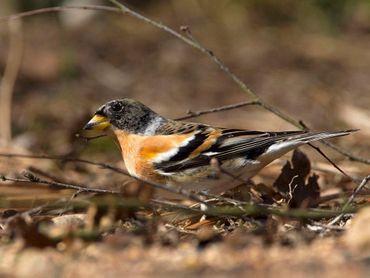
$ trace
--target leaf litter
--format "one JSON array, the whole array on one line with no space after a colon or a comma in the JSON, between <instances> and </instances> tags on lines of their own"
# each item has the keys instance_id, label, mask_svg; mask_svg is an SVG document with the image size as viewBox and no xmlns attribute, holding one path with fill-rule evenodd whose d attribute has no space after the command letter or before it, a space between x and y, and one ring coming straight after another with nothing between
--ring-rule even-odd
<instances>
[{"instance_id":1,"label":"leaf litter","mask_svg":"<svg viewBox=\"0 0 370 278\"><path fill-rule=\"evenodd\" d=\"M261 250L268 250L266 256L273 256L278 248L291 248L290 254L297 256L294 261L301 261L300 255L295 253L297 248L316 248L314 242L319 242L333 246L327 239L341 235L344 232L337 229L324 228L330 217L324 216L312 219L308 216L298 217L284 213L294 209L303 211L324 208L340 209L341 194L332 200L321 203L319 181L320 175L312 173L309 159L302 151L295 150L290 161L286 161L272 185L262 183L254 184L250 187L242 186L227 195L211 198L217 213L208 214L193 203L186 200L179 203L151 202L154 196L151 188L134 181L128 182L122 187L121 196L114 195L83 193L76 195L72 191L38 184L36 179L29 183L0 183L7 188L6 194L0 194L0 201L16 205L3 207L0 216L0 251L7 252L14 246L20 246L22 251L35 248L55 257L55 252L88 252L93 246L102 252L101 248L108 248L110 256L122 256L130 261L138 250L153 250L146 256L154 265L161 266L163 271L183 271L187 273L197 272L204 268L211 273L234 269L237 265L245 274L247 264L257 268L254 256L264 256ZM199 261L199 252L213 253L205 250L217 250L226 254L231 254L237 250L252 252L248 257L247 262L228 262L229 266L220 266L203 259ZM176 267L163 266L161 261L155 258L154 251L166 257L172 249L191 253L190 258L185 255L181 258L186 261ZM344 243L356 250L363 250L361 241L355 239L351 228ZM86 258L82 254L78 262L86 265ZM258 205L252 211L248 211L248 205ZM64 192L65 199L61 197L60 192ZM139 273L146 273L139 268ZM283 256L278 259L285 261ZM175 262L175 257L169 260Z\"/></svg>"}]
</instances>

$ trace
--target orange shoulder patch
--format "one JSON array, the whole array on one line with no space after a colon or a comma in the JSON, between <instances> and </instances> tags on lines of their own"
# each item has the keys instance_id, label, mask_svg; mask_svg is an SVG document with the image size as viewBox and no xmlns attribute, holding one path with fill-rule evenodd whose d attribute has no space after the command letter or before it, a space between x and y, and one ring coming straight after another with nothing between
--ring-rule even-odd
<instances>
[{"instance_id":1,"label":"orange shoulder patch","mask_svg":"<svg viewBox=\"0 0 370 278\"><path fill-rule=\"evenodd\" d=\"M199 155L203 152L209 148L216 142L217 138L221 135L221 131L217 129L213 129L215 130L212 130L207 138L202 145L201 145L191 153L190 158L193 158Z\"/></svg>"},{"instance_id":2,"label":"orange shoulder patch","mask_svg":"<svg viewBox=\"0 0 370 278\"><path fill-rule=\"evenodd\" d=\"M158 156L164 153L169 152L180 147L183 142L193 135L191 134L184 134L180 135L159 135L147 137L144 141L141 147L140 154L143 157L147 159L154 159Z\"/></svg>"}]
</instances>

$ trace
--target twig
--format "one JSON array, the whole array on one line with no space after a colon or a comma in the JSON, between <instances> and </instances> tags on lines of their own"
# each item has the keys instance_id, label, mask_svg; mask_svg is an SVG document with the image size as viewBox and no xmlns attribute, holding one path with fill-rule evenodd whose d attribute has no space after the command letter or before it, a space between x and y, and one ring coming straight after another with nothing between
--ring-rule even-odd
<instances>
[{"instance_id":1,"label":"twig","mask_svg":"<svg viewBox=\"0 0 370 278\"><path fill-rule=\"evenodd\" d=\"M205 215L221 217L232 216L237 217L244 216L257 216L276 215L284 217L302 219L318 219L329 218L338 215L341 211L326 210L320 209L288 209L269 205L251 204L246 204L242 206L216 206L205 211L199 209L183 206L176 203L160 200L155 199L151 202L161 205L182 210L189 212L201 213ZM355 211L355 209L347 209L347 213L351 213Z\"/></svg>"},{"instance_id":2,"label":"twig","mask_svg":"<svg viewBox=\"0 0 370 278\"><path fill-rule=\"evenodd\" d=\"M26 183L33 183L44 184L50 186L54 186L65 189L71 189L76 190L81 192L94 193L102 193L107 194L122 195L122 192L110 190L102 189L92 188L85 186L77 186L77 185L58 182L44 180L29 173L28 172L25 176L27 179L12 178L1 175L0 179L4 181L8 181Z\"/></svg>"},{"instance_id":3,"label":"twig","mask_svg":"<svg viewBox=\"0 0 370 278\"><path fill-rule=\"evenodd\" d=\"M206 215L220 217L226 217L231 216L235 217L248 216L266 216L271 214L289 218L306 219L320 219L333 217L343 212L348 213L352 213L357 210L354 208L346 208L340 211L312 209L289 209L273 206L253 204L246 204L242 206L224 206L210 207L201 213ZM119 195L122 193L121 192L101 189L96 189L85 187L77 187L73 185L47 181L34 177L27 179L10 178L2 176L1 178L6 181L10 181L30 183L39 183L53 186L57 186L68 189L81 190L85 192L100 193ZM101 205L110 205L114 206L116 205L128 207L143 207L143 203L133 200L128 204L126 200L120 199L113 202L110 199L108 204L106 200L90 200L90 202L86 202L70 200L65 203L74 208L86 208L92 202ZM190 208L169 202L165 201L154 200L151 202L160 205L168 206L189 212L199 212L199 210L192 208ZM57 206L55 204L44 206L47 207ZM0 200L0 206L1 204L1 198Z\"/></svg>"},{"instance_id":4,"label":"twig","mask_svg":"<svg viewBox=\"0 0 370 278\"><path fill-rule=\"evenodd\" d=\"M288 209L270 206L267 206L255 204L247 204L241 208L233 206L234 207L221 206L210 208L203 213L211 216L224 216L222 217L229 216L239 217L244 216L260 216L275 215L289 218L304 219L312 219L310 220L329 218L334 217L343 212L341 211L330 210L316 209ZM347 208L344 213L352 213L356 211L356 208Z\"/></svg>"},{"instance_id":5,"label":"twig","mask_svg":"<svg viewBox=\"0 0 370 278\"><path fill-rule=\"evenodd\" d=\"M122 169L105 163L91 161L89 160L78 158L69 157L56 155L32 155L22 154L4 153L0 153L0 157L19 158L39 159L52 160L56 160L66 162L74 162L88 164L96 166L98 166L104 169L108 169L118 173L123 174L130 177L129 173Z\"/></svg>"},{"instance_id":6,"label":"twig","mask_svg":"<svg viewBox=\"0 0 370 278\"><path fill-rule=\"evenodd\" d=\"M21 19L9 22L9 29L10 41L7 61L4 74L0 84L0 144L2 138L4 143L7 146L11 141L12 136L11 127L11 120L12 98L14 87L20 66L21 66L23 46L22 23Z\"/></svg>"},{"instance_id":7,"label":"twig","mask_svg":"<svg viewBox=\"0 0 370 278\"><path fill-rule=\"evenodd\" d=\"M315 165L312 165L311 169L317 171L329 174L340 175L338 174L343 175L335 169L327 168L323 167L318 164L313 164ZM352 178L354 182L360 183L362 181L362 177L360 177L356 174L357 175L351 175Z\"/></svg>"},{"instance_id":8,"label":"twig","mask_svg":"<svg viewBox=\"0 0 370 278\"><path fill-rule=\"evenodd\" d=\"M75 133L76 138L82 139L87 142L87 141L94 140L100 138L106 137L106 135L105 134L101 135L94 136L90 137L88 137L82 134L77 133L76 135Z\"/></svg>"},{"instance_id":9,"label":"twig","mask_svg":"<svg viewBox=\"0 0 370 278\"><path fill-rule=\"evenodd\" d=\"M29 166L28 169L29 171L34 173L37 175L39 175L54 181L56 182L67 183L71 184L76 185L78 186L79 184L71 182L63 178L59 177L58 177L47 172L43 170L33 166Z\"/></svg>"},{"instance_id":10,"label":"twig","mask_svg":"<svg viewBox=\"0 0 370 278\"><path fill-rule=\"evenodd\" d=\"M16 20L17 19L30 16L47 13L55 12L59 12L71 10L75 9L86 10L108 11L111 12L121 12L121 10L120 9L108 6L98 5L71 5L69 6L62 6L64 7L59 6L42 8L24 12L13 15L7 16L2 16L0 17L0 21Z\"/></svg>"},{"instance_id":11,"label":"twig","mask_svg":"<svg viewBox=\"0 0 370 278\"><path fill-rule=\"evenodd\" d=\"M320 204L322 204L336 199L348 197L348 198L353 194L353 190L349 191L347 191L339 193L335 193L328 195L322 196L315 204L315 206L318 206ZM370 196L370 193L368 189L367 192L359 192L358 191L357 196ZM364 191L363 189L362 191Z\"/></svg>"},{"instance_id":12,"label":"twig","mask_svg":"<svg viewBox=\"0 0 370 278\"><path fill-rule=\"evenodd\" d=\"M169 192L181 195L196 202L200 202L205 204L203 200L198 195L179 187L174 187L163 184L157 183L139 178L134 176L131 176L128 172L123 169L104 163L96 162L84 159L59 156L47 155L24 155L20 154L0 153L0 157L14 157L35 159L39 159L58 160L63 161L83 163L101 167L101 168L110 170L117 173L133 178L139 181L154 187L155 188L163 190Z\"/></svg>"},{"instance_id":13,"label":"twig","mask_svg":"<svg viewBox=\"0 0 370 278\"><path fill-rule=\"evenodd\" d=\"M90 198L87 200L76 199L72 200L60 200L47 204L40 202L40 204L37 209L41 208L45 210L63 209L64 211L85 209L89 207L93 204L104 207L118 207L138 209L147 209L151 207L146 203L144 203L134 198L124 198L120 196L117 198L110 198L110 199L99 197ZM19 200L14 198L6 202L4 202L0 197L0 207L9 207L9 205L14 208L25 209L25 201L23 198Z\"/></svg>"},{"instance_id":14,"label":"twig","mask_svg":"<svg viewBox=\"0 0 370 278\"><path fill-rule=\"evenodd\" d=\"M362 180L362 181L354 191L352 195L350 197L345 204L343 208L345 210L353 201L357 195L362 189L369 181L370 179L370 175L369 175Z\"/></svg>"},{"instance_id":15,"label":"twig","mask_svg":"<svg viewBox=\"0 0 370 278\"><path fill-rule=\"evenodd\" d=\"M290 205L292 204L290 204L293 198L293 194L295 190L298 186L298 182L294 187L293 184L294 180L300 176L298 175L294 175L296 176L293 176L289 184L288 185L289 190L288 195L287 204ZM293 189L292 187L293 185Z\"/></svg>"},{"instance_id":16,"label":"twig","mask_svg":"<svg viewBox=\"0 0 370 278\"><path fill-rule=\"evenodd\" d=\"M223 206L214 208L207 205L211 211L201 211L205 214L223 216L223 212L228 215L232 216L249 215L266 215L269 213L288 217L299 218L324 218L338 215L338 212L332 211L328 211L314 210L305 211L299 210L290 210L282 209L272 206L247 204L242 202L238 203L233 202L227 198L217 196L220 200L227 201L233 204L233 207L227 207ZM121 195L122 193L118 191L90 188L86 186L77 186L73 184L46 181L34 176L28 176L28 179L18 179L1 176L3 180L18 182L39 183L70 189L77 190L77 192L85 192ZM104 168L111 166L106 169L118 169L120 174L123 170L106 164L80 159L75 159L69 158L68 161L73 161L87 163L100 166ZM24 155L6 154L5 156L15 157L20 156L25 156L29 158L57 159L66 159L56 156L52 157L42 156L32 156ZM349 200L351 203L356 195L367 182L363 182L360 188L357 189ZM214 196L210 194L201 192L200 195L210 197ZM340 211L342 212L347 210L347 205ZM370 179L370 175L366 178ZM205 203L203 199L201 203ZM2 153L0 156L4 156ZM171 205L168 202L167 205ZM353 210L349 211L353 213Z\"/></svg>"},{"instance_id":17,"label":"twig","mask_svg":"<svg viewBox=\"0 0 370 278\"><path fill-rule=\"evenodd\" d=\"M247 204L248 202L238 200L226 197L220 195L216 195L205 191L202 191L198 193L200 194L200 195L205 197L213 199L217 199L218 201L222 201L228 204L234 205L235 206L239 206ZM209 200L207 200L205 201L209 202Z\"/></svg>"},{"instance_id":18,"label":"twig","mask_svg":"<svg viewBox=\"0 0 370 278\"><path fill-rule=\"evenodd\" d=\"M174 209L190 212L203 213L203 211L194 207L190 206L181 205L181 204L169 201L168 200L152 199L151 202L153 204L158 206L158 205Z\"/></svg>"},{"instance_id":19,"label":"twig","mask_svg":"<svg viewBox=\"0 0 370 278\"><path fill-rule=\"evenodd\" d=\"M345 172L329 158L320 148L316 146L311 143L307 143L308 145L314 149L321 155L335 168L342 174L346 177L350 179L351 181L355 181L356 179L353 177L352 177Z\"/></svg>"},{"instance_id":20,"label":"twig","mask_svg":"<svg viewBox=\"0 0 370 278\"><path fill-rule=\"evenodd\" d=\"M322 143L328 146L339 153L349 158L350 160L360 162L366 164L370 164L370 159L364 158L365 157L356 156L340 147L334 144L327 141L322 141Z\"/></svg>"},{"instance_id":21,"label":"twig","mask_svg":"<svg viewBox=\"0 0 370 278\"><path fill-rule=\"evenodd\" d=\"M258 105L261 103L258 101L245 101L247 102L242 102L224 106L213 108L205 110L197 111L187 111L188 115L177 118L174 120L183 120L201 116L202 115L203 115L225 111L239 108L252 105Z\"/></svg>"},{"instance_id":22,"label":"twig","mask_svg":"<svg viewBox=\"0 0 370 278\"><path fill-rule=\"evenodd\" d=\"M357 195L362 189L362 188L366 186L370 179L370 175L369 175L362 180L362 181L354 191L350 197L344 205L342 209L342 211L345 211L348 207L353 201ZM340 214L331 221L328 225L332 226L341 220L345 214L345 212L340 213L342 214Z\"/></svg>"}]
</instances>

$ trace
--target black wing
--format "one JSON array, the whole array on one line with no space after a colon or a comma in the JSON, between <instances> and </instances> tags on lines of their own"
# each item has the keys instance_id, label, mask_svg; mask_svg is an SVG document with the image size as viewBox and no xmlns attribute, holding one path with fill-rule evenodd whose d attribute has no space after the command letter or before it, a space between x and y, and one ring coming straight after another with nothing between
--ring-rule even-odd
<instances>
[{"instance_id":1,"label":"black wing","mask_svg":"<svg viewBox=\"0 0 370 278\"><path fill-rule=\"evenodd\" d=\"M269 147L276 142L295 136L308 133L304 131L270 132L252 131L233 129L214 129L208 126L202 126L205 128L199 129L199 133L196 133L192 142L186 146L181 147L176 155L175 155L168 160L156 164L155 168L163 172L173 172L180 171L197 167L209 165L212 158L214 158L221 163L226 160L232 159L241 156L253 160L259 156ZM206 149L201 152L196 156L190 159L186 159L191 153L204 143L207 139L216 130L221 131L221 133L217 140Z\"/></svg>"}]
</instances>

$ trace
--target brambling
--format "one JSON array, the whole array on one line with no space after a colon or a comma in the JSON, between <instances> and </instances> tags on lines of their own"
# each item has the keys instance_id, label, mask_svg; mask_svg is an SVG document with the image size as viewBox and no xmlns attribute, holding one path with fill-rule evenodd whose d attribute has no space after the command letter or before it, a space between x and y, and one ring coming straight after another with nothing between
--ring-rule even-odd
<instances>
[{"instance_id":1,"label":"brambling","mask_svg":"<svg viewBox=\"0 0 370 278\"><path fill-rule=\"evenodd\" d=\"M93 130L102 132L113 137L120 147L126 168L131 175L144 180L175 186L180 186L186 189L196 191L207 191L214 194L226 191L241 184L241 181L246 181L271 162L301 145L311 142L350 134L353 130L333 132L318 132L296 131L273 132L251 131L240 129L217 128L204 124L170 120L158 114L140 102L130 99L111 100L97 109L93 118L85 125L84 130ZM220 174L220 172L229 174Z\"/></svg>"}]
</instances>

